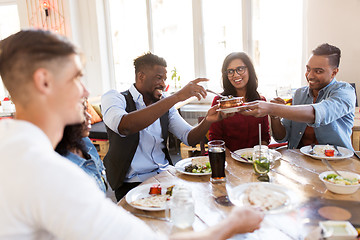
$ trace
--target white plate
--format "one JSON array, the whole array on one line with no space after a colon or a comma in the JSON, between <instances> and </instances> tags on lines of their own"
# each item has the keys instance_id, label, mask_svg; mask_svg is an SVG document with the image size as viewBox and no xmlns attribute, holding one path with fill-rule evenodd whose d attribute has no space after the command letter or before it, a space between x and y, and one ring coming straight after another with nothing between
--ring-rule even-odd
<instances>
[{"instance_id":1,"label":"white plate","mask_svg":"<svg viewBox=\"0 0 360 240\"><path fill-rule=\"evenodd\" d=\"M211 172L207 173L193 173L187 172L185 171L185 167L191 164L192 160L192 159L197 158L202 158L205 156L200 156L198 157L194 157L188 158L178 161L175 165L176 170L181 173L189 175L202 176L207 175L211 175Z\"/></svg>"},{"instance_id":2,"label":"white plate","mask_svg":"<svg viewBox=\"0 0 360 240\"><path fill-rule=\"evenodd\" d=\"M220 111L226 113L234 113L239 111L237 110L243 106L239 106L235 107L222 109L220 108L215 111Z\"/></svg>"},{"instance_id":3,"label":"white plate","mask_svg":"<svg viewBox=\"0 0 360 240\"><path fill-rule=\"evenodd\" d=\"M240 156L245 155L251 155L252 157L253 152L253 148L243 148L245 149L241 149L234 151L234 153ZM282 157L282 154L279 152L275 150L269 149L269 151L273 156L273 160L274 162L278 160ZM231 153L231 157L238 161L246 163L250 163L251 164L253 163L252 160L247 161L243 159L238 157L235 155Z\"/></svg>"},{"instance_id":4,"label":"white plate","mask_svg":"<svg viewBox=\"0 0 360 240\"><path fill-rule=\"evenodd\" d=\"M205 156L197 156L199 157L194 157L188 158L178 161L175 165L176 170L181 173L188 175L198 176L211 175L211 172L207 173L193 173L187 172L185 171L185 167L191 164L192 160L192 159L197 158L202 158ZM225 162L225 167L227 166L227 162Z\"/></svg>"},{"instance_id":5,"label":"white plate","mask_svg":"<svg viewBox=\"0 0 360 240\"><path fill-rule=\"evenodd\" d=\"M166 206L166 204L164 204L164 206L159 208L155 207L145 207L134 205L133 206L132 202L138 199L147 197L151 196L149 193L151 185L152 186L157 184L155 183L151 184L139 185L138 187L134 188L127 193L125 197L126 202L133 207L138 209L150 211L158 211L165 210ZM162 188L162 194L165 194L167 190L167 188L175 184L173 184L167 183L169 184L160 184L160 185Z\"/></svg>"},{"instance_id":6,"label":"white plate","mask_svg":"<svg viewBox=\"0 0 360 240\"><path fill-rule=\"evenodd\" d=\"M337 152L335 149L335 153L333 157L329 157L324 155L322 156L316 154L312 155L308 153L310 151L311 147L312 146L303 146L305 147L300 148L300 152L307 156L311 157L315 159L320 159L335 160L339 160L349 158L353 156L353 151L343 147L338 147L339 150L342 155L343 156L336 156ZM322 147L326 145L317 145L314 147L318 146Z\"/></svg>"},{"instance_id":7,"label":"white plate","mask_svg":"<svg viewBox=\"0 0 360 240\"><path fill-rule=\"evenodd\" d=\"M268 210L263 213L270 214L275 214L287 212L293 210L298 205L299 201L299 197L292 191L281 185L271 183L257 182L248 183L242 184L236 187L229 191L229 197L231 201L234 205L242 207L243 206L248 206L250 205L246 199L245 191L251 186L260 184L265 186L266 188L271 190L274 194L276 196L282 195L286 197L286 200L284 204L274 209Z\"/></svg>"}]
</instances>

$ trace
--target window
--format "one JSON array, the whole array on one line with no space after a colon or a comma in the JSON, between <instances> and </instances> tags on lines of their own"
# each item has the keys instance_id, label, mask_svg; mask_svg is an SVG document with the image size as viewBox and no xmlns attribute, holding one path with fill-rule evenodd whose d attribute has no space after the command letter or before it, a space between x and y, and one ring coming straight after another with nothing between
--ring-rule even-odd
<instances>
[{"instance_id":1,"label":"window","mask_svg":"<svg viewBox=\"0 0 360 240\"><path fill-rule=\"evenodd\" d=\"M254 53L253 60L259 81L259 91L268 98L275 96L275 90L284 87L298 88L301 84L303 65L302 59L303 47L302 49L303 35L303 0L296 0L292 1L282 0L257 0L253 2L253 27L252 25Z\"/></svg>"},{"instance_id":2,"label":"window","mask_svg":"<svg viewBox=\"0 0 360 240\"><path fill-rule=\"evenodd\" d=\"M16 1L11 2L7 1L3 3L3 2L0 1L0 40L1 40L16 32L20 30L20 25L18 15L18 11L16 3ZM0 100L2 100L6 94L5 89L1 80L0 87Z\"/></svg>"},{"instance_id":3,"label":"window","mask_svg":"<svg viewBox=\"0 0 360 240\"><path fill-rule=\"evenodd\" d=\"M220 93L221 66L223 60L229 52L242 50L241 9L241 1L235 0L216 0L198 1L184 0L180 1L172 0L148 0L148 6L144 0L109 0L110 17L115 70L115 83L117 90L126 90L134 81L133 59L147 51L151 51L155 54L166 59L168 66L168 82L170 88L175 86L171 79L171 70L176 69L181 78L181 86L198 77L206 77L212 80L207 85Z\"/></svg>"},{"instance_id":4,"label":"window","mask_svg":"<svg viewBox=\"0 0 360 240\"><path fill-rule=\"evenodd\" d=\"M175 86L171 79L171 70L176 69L181 78L181 85L184 86L189 81L199 77L206 77L211 80L206 86L213 90L221 93L221 67L224 59L230 52L244 51L244 45L253 47L249 53L253 61L259 78L259 91L266 96L275 95L275 89L285 82L297 88L300 84L302 65L302 0L289 1L283 0L275 0L271 1L261 0L248 1L252 8L252 14L245 12L249 18L248 27L252 33L249 42L244 42L243 29L243 12L243 1L235 0L146 0L108 0L115 71L115 85L118 90L125 90L133 83L135 78L134 74L133 59L148 51L165 58L168 64L168 78L167 82L171 88Z\"/></svg>"}]
</instances>

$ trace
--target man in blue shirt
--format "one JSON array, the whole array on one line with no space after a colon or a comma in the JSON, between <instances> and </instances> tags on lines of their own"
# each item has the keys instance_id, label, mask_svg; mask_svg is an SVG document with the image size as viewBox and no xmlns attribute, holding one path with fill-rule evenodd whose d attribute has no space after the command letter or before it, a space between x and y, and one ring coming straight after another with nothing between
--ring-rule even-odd
<instances>
[{"instance_id":1,"label":"man in blue shirt","mask_svg":"<svg viewBox=\"0 0 360 240\"><path fill-rule=\"evenodd\" d=\"M335 77L339 70L339 65L341 53L340 49L327 43L319 46L314 50L307 63L305 76L309 85L298 89L297 89L293 97L292 106L287 106L282 98L274 98L271 103L263 102L257 102L249 103L241 109L243 115L261 116L270 115L273 135L277 141L282 142L288 141L289 148L300 148L303 146L313 144L328 144L341 146L352 150L351 137L354 119L355 103L356 98L354 89L350 84L343 82L338 82Z\"/></svg>"},{"instance_id":2,"label":"man in blue shirt","mask_svg":"<svg viewBox=\"0 0 360 240\"><path fill-rule=\"evenodd\" d=\"M178 102L183 101L193 96L199 99L206 96L206 91L199 83L208 79L200 78L192 81L173 95L164 98L163 91L166 86L166 60L148 52L134 60L135 72L135 84L131 86L129 90L122 93L112 90L104 94L101 101L104 122L106 125L110 143L109 150L104 159L104 163L107 170L107 177L110 185L115 192L116 197L119 201L128 191L147 179L166 169L171 161L166 148L166 142L168 130L187 145L195 145L205 136L212 122L221 120L222 116L217 110L217 106L211 108L202 122L194 128L187 123L173 106Z\"/></svg>"}]
</instances>

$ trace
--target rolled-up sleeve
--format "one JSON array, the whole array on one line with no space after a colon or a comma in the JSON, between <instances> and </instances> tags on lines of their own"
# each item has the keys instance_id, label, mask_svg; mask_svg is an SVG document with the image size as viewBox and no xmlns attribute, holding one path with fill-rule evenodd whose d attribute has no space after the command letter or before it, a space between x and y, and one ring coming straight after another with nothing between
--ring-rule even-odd
<instances>
[{"instance_id":1,"label":"rolled-up sleeve","mask_svg":"<svg viewBox=\"0 0 360 240\"><path fill-rule=\"evenodd\" d=\"M118 92L114 90L110 90L103 95L101 99L101 107L103 116L103 120L107 127L108 127L113 131L119 134L118 129L118 127L123 116L127 114L125 110L126 106L126 101L124 96Z\"/></svg>"},{"instance_id":2,"label":"rolled-up sleeve","mask_svg":"<svg viewBox=\"0 0 360 240\"><path fill-rule=\"evenodd\" d=\"M189 132L194 128L189 124L182 118L177 110L173 107L169 110L169 131L173 134L185 144L188 145L188 136Z\"/></svg>"},{"instance_id":3,"label":"rolled-up sleeve","mask_svg":"<svg viewBox=\"0 0 360 240\"><path fill-rule=\"evenodd\" d=\"M332 91L329 96L319 103L311 104L315 111L315 122L312 124L307 124L312 127L317 127L321 126L326 125L354 111L355 97L355 93L353 88L349 85L343 84L343 85Z\"/></svg>"}]
</instances>

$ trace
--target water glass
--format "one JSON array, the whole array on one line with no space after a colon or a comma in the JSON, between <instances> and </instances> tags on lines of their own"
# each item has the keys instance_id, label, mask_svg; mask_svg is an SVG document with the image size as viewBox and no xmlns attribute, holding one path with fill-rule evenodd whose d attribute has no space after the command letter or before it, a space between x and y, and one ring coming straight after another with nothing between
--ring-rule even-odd
<instances>
[{"instance_id":1,"label":"water glass","mask_svg":"<svg viewBox=\"0 0 360 240\"><path fill-rule=\"evenodd\" d=\"M176 227L182 229L186 228L191 227L195 219L194 203L192 195L191 189L181 185L174 187L173 192L171 199L167 204L166 215Z\"/></svg>"},{"instance_id":2,"label":"water glass","mask_svg":"<svg viewBox=\"0 0 360 240\"><path fill-rule=\"evenodd\" d=\"M212 172L210 181L214 183L222 182L226 180L225 175L225 142L221 140L215 140L208 142L208 146L209 158Z\"/></svg>"}]
</instances>

